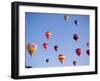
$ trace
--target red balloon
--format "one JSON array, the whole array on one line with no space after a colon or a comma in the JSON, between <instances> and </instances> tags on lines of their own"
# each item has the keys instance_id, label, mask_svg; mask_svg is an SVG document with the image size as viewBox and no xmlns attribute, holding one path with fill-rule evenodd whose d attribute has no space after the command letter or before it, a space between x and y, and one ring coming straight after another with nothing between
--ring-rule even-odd
<instances>
[{"instance_id":1,"label":"red balloon","mask_svg":"<svg viewBox=\"0 0 100 81\"><path fill-rule=\"evenodd\" d=\"M54 47L55 52L56 51L58 50L58 46L56 44Z\"/></svg>"},{"instance_id":2,"label":"red balloon","mask_svg":"<svg viewBox=\"0 0 100 81\"><path fill-rule=\"evenodd\" d=\"M78 56L80 56L82 51L81 48L77 48L75 51Z\"/></svg>"},{"instance_id":3,"label":"red balloon","mask_svg":"<svg viewBox=\"0 0 100 81\"><path fill-rule=\"evenodd\" d=\"M46 50L48 48L48 44L45 42L44 44L43 42L43 46Z\"/></svg>"},{"instance_id":4,"label":"red balloon","mask_svg":"<svg viewBox=\"0 0 100 81\"><path fill-rule=\"evenodd\" d=\"M87 52L86 53L89 55L90 55L90 53L89 49L85 51Z\"/></svg>"},{"instance_id":5,"label":"red balloon","mask_svg":"<svg viewBox=\"0 0 100 81\"><path fill-rule=\"evenodd\" d=\"M49 39L50 39L50 38L52 34L51 32L47 31L45 34L46 38Z\"/></svg>"},{"instance_id":6,"label":"red balloon","mask_svg":"<svg viewBox=\"0 0 100 81\"><path fill-rule=\"evenodd\" d=\"M76 42L79 38L78 34L74 34L73 37L73 38Z\"/></svg>"},{"instance_id":7,"label":"red balloon","mask_svg":"<svg viewBox=\"0 0 100 81\"><path fill-rule=\"evenodd\" d=\"M73 61L73 65L76 66L76 61Z\"/></svg>"},{"instance_id":8,"label":"red balloon","mask_svg":"<svg viewBox=\"0 0 100 81\"><path fill-rule=\"evenodd\" d=\"M63 54L59 54L58 59L61 63L63 63L65 59L65 56Z\"/></svg>"}]
</instances>

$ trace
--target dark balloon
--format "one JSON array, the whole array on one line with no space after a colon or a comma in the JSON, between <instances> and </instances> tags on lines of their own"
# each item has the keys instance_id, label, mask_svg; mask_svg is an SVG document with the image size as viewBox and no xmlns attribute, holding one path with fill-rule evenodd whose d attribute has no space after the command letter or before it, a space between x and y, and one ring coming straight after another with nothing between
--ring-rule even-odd
<instances>
[{"instance_id":1,"label":"dark balloon","mask_svg":"<svg viewBox=\"0 0 100 81\"><path fill-rule=\"evenodd\" d=\"M85 51L87 52L86 53L89 55L90 55L90 53L89 49Z\"/></svg>"},{"instance_id":2,"label":"dark balloon","mask_svg":"<svg viewBox=\"0 0 100 81\"><path fill-rule=\"evenodd\" d=\"M54 47L55 52L56 51L58 50L58 46L56 44Z\"/></svg>"},{"instance_id":3,"label":"dark balloon","mask_svg":"<svg viewBox=\"0 0 100 81\"><path fill-rule=\"evenodd\" d=\"M64 20L67 21L69 20L69 16L68 15L64 15Z\"/></svg>"},{"instance_id":4,"label":"dark balloon","mask_svg":"<svg viewBox=\"0 0 100 81\"><path fill-rule=\"evenodd\" d=\"M75 51L78 56L80 56L82 51L81 48L77 48Z\"/></svg>"},{"instance_id":5,"label":"dark balloon","mask_svg":"<svg viewBox=\"0 0 100 81\"><path fill-rule=\"evenodd\" d=\"M50 62L49 61L49 59L46 59L46 63Z\"/></svg>"},{"instance_id":6,"label":"dark balloon","mask_svg":"<svg viewBox=\"0 0 100 81\"><path fill-rule=\"evenodd\" d=\"M89 47L89 43L86 43L86 46Z\"/></svg>"},{"instance_id":7,"label":"dark balloon","mask_svg":"<svg viewBox=\"0 0 100 81\"><path fill-rule=\"evenodd\" d=\"M78 25L80 23L78 22L80 21L76 20L74 21L75 25Z\"/></svg>"},{"instance_id":8,"label":"dark balloon","mask_svg":"<svg viewBox=\"0 0 100 81\"><path fill-rule=\"evenodd\" d=\"M73 61L73 65L76 66L76 61Z\"/></svg>"},{"instance_id":9,"label":"dark balloon","mask_svg":"<svg viewBox=\"0 0 100 81\"><path fill-rule=\"evenodd\" d=\"M73 38L76 42L79 38L78 34L74 34L73 37Z\"/></svg>"}]
</instances>

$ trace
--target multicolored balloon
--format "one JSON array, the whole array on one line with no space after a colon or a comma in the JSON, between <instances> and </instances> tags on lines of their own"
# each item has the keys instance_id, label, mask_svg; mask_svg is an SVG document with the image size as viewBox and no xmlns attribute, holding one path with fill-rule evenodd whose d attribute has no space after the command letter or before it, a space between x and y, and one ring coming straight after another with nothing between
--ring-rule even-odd
<instances>
[{"instance_id":1,"label":"multicolored balloon","mask_svg":"<svg viewBox=\"0 0 100 81\"><path fill-rule=\"evenodd\" d=\"M86 50L86 52L89 56L90 54L90 50L88 50L90 49Z\"/></svg>"},{"instance_id":2,"label":"multicolored balloon","mask_svg":"<svg viewBox=\"0 0 100 81\"><path fill-rule=\"evenodd\" d=\"M51 32L47 31L45 34L46 38L49 39L51 38L52 34Z\"/></svg>"},{"instance_id":3,"label":"multicolored balloon","mask_svg":"<svg viewBox=\"0 0 100 81\"><path fill-rule=\"evenodd\" d=\"M46 49L48 48L48 45L45 41L43 44L43 48Z\"/></svg>"},{"instance_id":4,"label":"multicolored balloon","mask_svg":"<svg viewBox=\"0 0 100 81\"><path fill-rule=\"evenodd\" d=\"M63 63L65 59L65 58L64 54L59 54L58 59L61 63Z\"/></svg>"},{"instance_id":5,"label":"multicolored balloon","mask_svg":"<svg viewBox=\"0 0 100 81\"><path fill-rule=\"evenodd\" d=\"M74 34L73 37L73 38L76 42L79 38L78 34Z\"/></svg>"},{"instance_id":6,"label":"multicolored balloon","mask_svg":"<svg viewBox=\"0 0 100 81\"><path fill-rule=\"evenodd\" d=\"M82 49L81 48L77 48L75 51L78 56L80 56L82 52Z\"/></svg>"},{"instance_id":7,"label":"multicolored balloon","mask_svg":"<svg viewBox=\"0 0 100 81\"><path fill-rule=\"evenodd\" d=\"M58 47L58 45L55 45L54 48L54 49L57 53Z\"/></svg>"},{"instance_id":8,"label":"multicolored balloon","mask_svg":"<svg viewBox=\"0 0 100 81\"><path fill-rule=\"evenodd\" d=\"M32 54L36 52L37 48L37 44L35 43L30 43L27 45L27 49L30 55L31 57L32 55Z\"/></svg>"}]
</instances>

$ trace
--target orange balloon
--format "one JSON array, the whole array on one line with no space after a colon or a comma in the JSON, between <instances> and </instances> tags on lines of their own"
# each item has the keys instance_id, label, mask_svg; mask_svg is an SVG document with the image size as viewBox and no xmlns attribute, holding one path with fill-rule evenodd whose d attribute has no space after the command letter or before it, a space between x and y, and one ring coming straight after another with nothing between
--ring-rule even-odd
<instances>
[{"instance_id":1,"label":"orange balloon","mask_svg":"<svg viewBox=\"0 0 100 81\"><path fill-rule=\"evenodd\" d=\"M31 57L32 55L32 54L36 52L37 48L37 44L35 43L30 43L27 45L27 49L30 55Z\"/></svg>"},{"instance_id":2,"label":"orange balloon","mask_svg":"<svg viewBox=\"0 0 100 81\"><path fill-rule=\"evenodd\" d=\"M63 63L65 59L65 56L63 54L59 54L58 59L61 63Z\"/></svg>"}]
</instances>

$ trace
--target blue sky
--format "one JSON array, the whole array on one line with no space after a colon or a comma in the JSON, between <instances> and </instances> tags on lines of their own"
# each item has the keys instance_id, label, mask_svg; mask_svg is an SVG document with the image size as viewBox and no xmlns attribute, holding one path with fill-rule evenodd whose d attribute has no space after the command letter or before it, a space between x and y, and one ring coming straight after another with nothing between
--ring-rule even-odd
<instances>
[{"instance_id":1,"label":"blue sky","mask_svg":"<svg viewBox=\"0 0 100 81\"><path fill-rule=\"evenodd\" d=\"M37 43L38 47L36 52L30 57L29 53L28 52L26 48L25 59L25 64L34 67L52 67L69 66L73 66L73 60L76 60L78 66L81 65L89 65L89 57L86 53L86 51L88 48L86 45L87 42L89 42L89 16L87 15L72 15L70 14L68 15L69 17L68 21L65 21L64 18L64 14L56 14L42 13L38 13L26 12L25 15L25 45L26 45L33 42ZM58 59L58 55L60 54L64 54L66 58L64 62L61 64ZM50 31L52 34L51 39L49 40L46 39L45 34L46 31ZM80 48L82 49L82 53L80 57L76 55L75 50L76 48ZM76 43L73 39L73 35L76 34L78 34L80 38ZM42 44L45 42L49 43L48 44L48 48L45 50L42 46ZM56 53L54 50L54 45L58 45L59 47L58 51ZM77 20L79 21L79 24L77 25L75 25L74 21ZM48 59L50 60L49 63L46 63L45 60Z\"/></svg>"}]
</instances>

